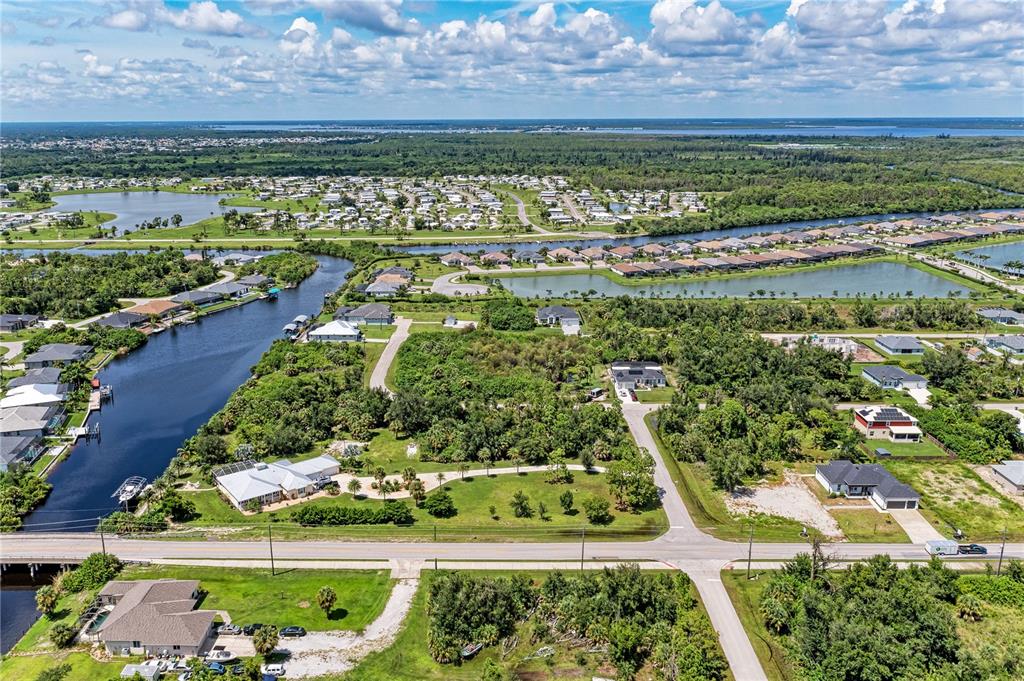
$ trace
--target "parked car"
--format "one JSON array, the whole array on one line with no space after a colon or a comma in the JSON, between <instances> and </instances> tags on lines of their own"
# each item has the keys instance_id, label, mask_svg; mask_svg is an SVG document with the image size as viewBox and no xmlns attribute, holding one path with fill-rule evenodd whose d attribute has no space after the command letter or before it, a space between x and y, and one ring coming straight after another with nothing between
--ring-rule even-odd
<instances>
[{"instance_id":1,"label":"parked car","mask_svg":"<svg viewBox=\"0 0 1024 681\"><path fill-rule=\"evenodd\" d=\"M639 401L638 400L637 395L635 391L635 390L630 389L632 390L629 390L629 395L633 402Z\"/></svg>"},{"instance_id":2,"label":"parked car","mask_svg":"<svg viewBox=\"0 0 1024 681\"><path fill-rule=\"evenodd\" d=\"M262 674L269 675L276 677L285 676L285 669L283 664L279 663L265 664L262 669Z\"/></svg>"},{"instance_id":3,"label":"parked car","mask_svg":"<svg viewBox=\"0 0 1024 681\"><path fill-rule=\"evenodd\" d=\"M234 664L230 669L231 674L235 676L242 676L245 672L245 664Z\"/></svg>"},{"instance_id":4,"label":"parked car","mask_svg":"<svg viewBox=\"0 0 1024 681\"><path fill-rule=\"evenodd\" d=\"M965 545L959 545L958 550L958 554L979 555L986 555L988 552L986 547L978 544L967 544Z\"/></svg>"},{"instance_id":5,"label":"parked car","mask_svg":"<svg viewBox=\"0 0 1024 681\"><path fill-rule=\"evenodd\" d=\"M207 661L219 662L221 663L235 660L238 657L233 653L227 650L213 650L208 653L206 657Z\"/></svg>"},{"instance_id":6,"label":"parked car","mask_svg":"<svg viewBox=\"0 0 1024 681\"><path fill-rule=\"evenodd\" d=\"M192 671L185 671L178 675L177 680L180 681L190 681L192 675Z\"/></svg>"},{"instance_id":7,"label":"parked car","mask_svg":"<svg viewBox=\"0 0 1024 681\"><path fill-rule=\"evenodd\" d=\"M255 634L256 631L264 626L262 623L253 623L245 625L242 629L242 633L247 636L251 636Z\"/></svg>"},{"instance_id":8,"label":"parked car","mask_svg":"<svg viewBox=\"0 0 1024 681\"><path fill-rule=\"evenodd\" d=\"M302 637L306 635L306 630L300 626L290 626L280 629L279 636L284 638L295 637Z\"/></svg>"},{"instance_id":9,"label":"parked car","mask_svg":"<svg viewBox=\"0 0 1024 681\"><path fill-rule=\"evenodd\" d=\"M233 624L224 624L217 628L217 633L221 635L237 635L242 633L242 628L237 625Z\"/></svg>"},{"instance_id":10,"label":"parked car","mask_svg":"<svg viewBox=\"0 0 1024 681\"><path fill-rule=\"evenodd\" d=\"M218 675L224 675L227 671L226 667L218 662L214 661L208 661L205 665L213 674Z\"/></svg>"}]
</instances>

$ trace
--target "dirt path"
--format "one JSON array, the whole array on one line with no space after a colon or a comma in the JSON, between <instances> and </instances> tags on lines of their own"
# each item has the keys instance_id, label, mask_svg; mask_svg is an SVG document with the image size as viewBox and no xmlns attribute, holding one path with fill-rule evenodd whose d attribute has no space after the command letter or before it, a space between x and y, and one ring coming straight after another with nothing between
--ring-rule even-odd
<instances>
[{"instance_id":1,"label":"dirt path","mask_svg":"<svg viewBox=\"0 0 1024 681\"><path fill-rule=\"evenodd\" d=\"M386 649L393 643L411 607L413 598L418 586L419 579L401 579L395 585L381 615L361 633L349 632L309 632L305 637L293 639L282 639L276 651L286 651L291 654L285 664L287 679L317 677L329 674L341 674L353 669L366 655Z\"/></svg>"}]
</instances>

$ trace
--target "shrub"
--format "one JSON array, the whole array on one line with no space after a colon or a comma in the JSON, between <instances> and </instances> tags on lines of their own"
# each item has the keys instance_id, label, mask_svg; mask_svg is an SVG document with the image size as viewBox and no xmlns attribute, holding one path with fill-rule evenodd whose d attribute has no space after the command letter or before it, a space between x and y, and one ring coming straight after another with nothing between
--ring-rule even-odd
<instances>
[{"instance_id":1,"label":"shrub","mask_svg":"<svg viewBox=\"0 0 1024 681\"><path fill-rule=\"evenodd\" d=\"M596 525L604 525L609 523L612 519L610 511L610 501L596 496L590 496L582 502L582 507L587 518L590 523Z\"/></svg>"},{"instance_id":2,"label":"shrub","mask_svg":"<svg viewBox=\"0 0 1024 681\"><path fill-rule=\"evenodd\" d=\"M447 518L455 516L458 512L454 502L450 494L443 487L441 490L427 497L423 504L423 508L432 516L440 518Z\"/></svg>"},{"instance_id":3,"label":"shrub","mask_svg":"<svg viewBox=\"0 0 1024 681\"><path fill-rule=\"evenodd\" d=\"M72 644L78 631L72 626L64 623L57 623L50 629L50 640L59 648L66 648Z\"/></svg>"},{"instance_id":4,"label":"shrub","mask_svg":"<svg viewBox=\"0 0 1024 681\"><path fill-rule=\"evenodd\" d=\"M392 523L396 525L408 525L414 522L412 511L408 504L394 501L389 501L378 507L361 506L357 507L334 507L328 508L313 506L307 506L299 509L292 513L292 520L306 526L325 525L368 525Z\"/></svg>"},{"instance_id":5,"label":"shrub","mask_svg":"<svg viewBox=\"0 0 1024 681\"><path fill-rule=\"evenodd\" d=\"M88 556L79 567L63 576L60 583L62 590L68 593L77 593L87 589L100 587L115 577L122 567L121 563L115 556L101 553L93 553Z\"/></svg>"}]
</instances>

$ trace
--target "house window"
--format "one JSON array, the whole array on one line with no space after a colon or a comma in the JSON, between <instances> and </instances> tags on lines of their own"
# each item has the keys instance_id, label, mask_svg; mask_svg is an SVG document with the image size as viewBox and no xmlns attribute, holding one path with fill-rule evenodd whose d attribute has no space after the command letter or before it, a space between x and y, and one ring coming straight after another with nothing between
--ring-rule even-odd
<instances>
[{"instance_id":1,"label":"house window","mask_svg":"<svg viewBox=\"0 0 1024 681\"><path fill-rule=\"evenodd\" d=\"M174 645L173 644L172 649L176 651L181 649L181 646L179 645Z\"/></svg>"},{"instance_id":2,"label":"house window","mask_svg":"<svg viewBox=\"0 0 1024 681\"><path fill-rule=\"evenodd\" d=\"M140 648L141 646L141 642L139 641L132 641L132 648Z\"/></svg>"}]
</instances>

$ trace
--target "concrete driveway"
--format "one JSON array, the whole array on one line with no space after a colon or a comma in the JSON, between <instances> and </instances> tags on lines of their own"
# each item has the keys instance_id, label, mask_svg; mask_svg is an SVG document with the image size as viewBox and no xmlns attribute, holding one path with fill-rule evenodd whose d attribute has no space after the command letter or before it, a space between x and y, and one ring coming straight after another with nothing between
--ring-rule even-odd
<instances>
[{"instance_id":1,"label":"concrete driveway","mask_svg":"<svg viewBox=\"0 0 1024 681\"><path fill-rule=\"evenodd\" d=\"M940 539L945 539L922 515L918 509L909 509L907 510L889 510L890 516L904 529L913 544L922 544L929 540Z\"/></svg>"}]
</instances>

